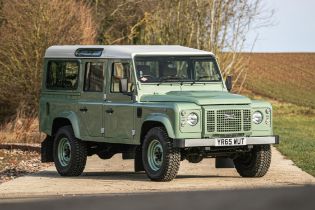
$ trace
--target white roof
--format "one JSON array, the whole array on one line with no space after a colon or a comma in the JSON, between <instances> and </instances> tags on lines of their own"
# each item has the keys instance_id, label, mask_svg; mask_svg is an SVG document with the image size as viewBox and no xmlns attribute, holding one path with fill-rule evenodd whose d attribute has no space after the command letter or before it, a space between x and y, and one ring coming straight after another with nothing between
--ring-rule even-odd
<instances>
[{"instance_id":1,"label":"white roof","mask_svg":"<svg viewBox=\"0 0 315 210\"><path fill-rule=\"evenodd\" d=\"M191 48L181 46L177 45L58 45L56 46L52 46L47 49L45 54L45 58L76 58L75 54L75 50L85 48L91 49L96 48L104 48L103 52L100 58L131 58L136 55L214 55L209 52Z\"/></svg>"}]
</instances>

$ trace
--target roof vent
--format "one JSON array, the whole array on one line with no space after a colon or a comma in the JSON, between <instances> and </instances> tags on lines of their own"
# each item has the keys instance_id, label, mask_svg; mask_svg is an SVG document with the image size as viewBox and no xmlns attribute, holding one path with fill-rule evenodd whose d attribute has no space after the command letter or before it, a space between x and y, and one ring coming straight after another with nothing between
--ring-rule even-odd
<instances>
[{"instance_id":1,"label":"roof vent","mask_svg":"<svg viewBox=\"0 0 315 210\"><path fill-rule=\"evenodd\" d=\"M101 56L104 49L102 48L80 48L75 51L75 56L78 57L99 57Z\"/></svg>"}]
</instances>

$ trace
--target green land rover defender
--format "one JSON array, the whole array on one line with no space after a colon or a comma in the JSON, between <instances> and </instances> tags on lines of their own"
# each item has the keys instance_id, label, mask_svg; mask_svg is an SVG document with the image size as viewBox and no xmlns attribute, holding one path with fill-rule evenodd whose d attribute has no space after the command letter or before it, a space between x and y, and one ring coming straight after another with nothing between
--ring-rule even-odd
<instances>
[{"instance_id":1,"label":"green land rover defender","mask_svg":"<svg viewBox=\"0 0 315 210\"><path fill-rule=\"evenodd\" d=\"M122 153L123 159L134 159L135 171L144 171L152 181L170 181L176 177L181 161L186 160L192 163L198 163L204 158L216 158L216 167L234 167L242 177L260 177L265 175L269 168L271 160L271 144L279 144L279 137L272 134L272 108L270 103L250 99L246 97L230 93L232 84L230 76L224 81L215 57L212 53L186 47L169 45L151 46L114 45L106 46L68 45L70 46L53 46L46 49L40 101L40 130L48 135L42 143L42 162L54 162L58 173L63 176L79 176L85 168L87 157L96 154L102 159L109 159L117 153Z\"/></svg>"}]
</instances>

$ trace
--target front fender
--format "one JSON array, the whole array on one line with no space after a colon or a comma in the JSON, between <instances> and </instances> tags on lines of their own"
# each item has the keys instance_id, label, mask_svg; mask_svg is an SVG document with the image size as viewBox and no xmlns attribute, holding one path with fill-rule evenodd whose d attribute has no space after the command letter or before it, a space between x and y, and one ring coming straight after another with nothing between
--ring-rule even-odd
<instances>
[{"instance_id":1,"label":"front fender","mask_svg":"<svg viewBox=\"0 0 315 210\"><path fill-rule=\"evenodd\" d=\"M63 118L69 120L72 126L74 134L76 138L81 139L81 136L79 126L79 121L78 117L75 112L71 111L64 111L66 112L62 112L57 115L56 118Z\"/></svg>"},{"instance_id":2,"label":"front fender","mask_svg":"<svg viewBox=\"0 0 315 210\"><path fill-rule=\"evenodd\" d=\"M171 138L175 138L175 135L173 127L169 118L166 114L154 113L152 113L145 118L144 122L149 121L159 122L163 124L167 132L169 137Z\"/></svg>"}]
</instances>

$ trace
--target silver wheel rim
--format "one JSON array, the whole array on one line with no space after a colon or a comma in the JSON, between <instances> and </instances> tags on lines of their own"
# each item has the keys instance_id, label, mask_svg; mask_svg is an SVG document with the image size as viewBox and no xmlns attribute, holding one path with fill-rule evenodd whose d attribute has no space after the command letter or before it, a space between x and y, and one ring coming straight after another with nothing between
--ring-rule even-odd
<instances>
[{"instance_id":1,"label":"silver wheel rim","mask_svg":"<svg viewBox=\"0 0 315 210\"><path fill-rule=\"evenodd\" d=\"M157 140L155 139L151 141L148 147L147 156L148 162L150 167L153 171L157 171L160 169L163 162L163 149L161 143Z\"/></svg>"},{"instance_id":2,"label":"silver wheel rim","mask_svg":"<svg viewBox=\"0 0 315 210\"><path fill-rule=\"evenodd\" d=\"M60 164L64 167L68 165L70 161L71 157L71 148L70 143L68 139L64 137L65 138L60 139L58 147L58 159Z\"/></svg>"}]
</instances>

